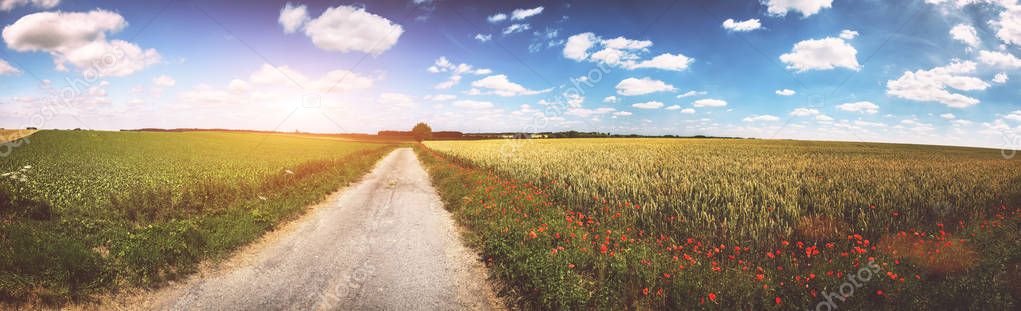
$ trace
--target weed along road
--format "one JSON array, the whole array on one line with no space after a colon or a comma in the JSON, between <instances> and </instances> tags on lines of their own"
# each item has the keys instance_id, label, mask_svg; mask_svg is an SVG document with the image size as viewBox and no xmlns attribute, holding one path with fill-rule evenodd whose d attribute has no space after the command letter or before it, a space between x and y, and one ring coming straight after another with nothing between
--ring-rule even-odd
<instances>
[{"instance_id":1,"label":"weed along road","mask_svg":"<svg viewBox=\"0 0 1021 311\"><path fill-rule=\"evenodd\" d=\"M410 148L400 148L382 159L370 174L306 216L237 255L224 267L195 276L181 284L166 289L148 302L152 308L171 310L352 310L487 310L493 305L481 266L474 255L460 243L453 220L440 201L425 171Z\"/></svg>"}]
</instances>

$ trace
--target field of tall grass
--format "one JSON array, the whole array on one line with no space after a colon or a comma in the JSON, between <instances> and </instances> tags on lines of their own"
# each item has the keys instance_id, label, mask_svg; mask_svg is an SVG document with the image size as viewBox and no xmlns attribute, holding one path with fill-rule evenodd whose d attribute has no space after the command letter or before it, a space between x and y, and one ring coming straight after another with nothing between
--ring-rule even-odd
<instances>
[{"instance_id":1,"label":"field of tall grass","mask_svg":"<svg viewBox=\"0 0 1021 311\"><path fill-rule=\"evenodd\" d=\"M1009 309L1018 308L1021 296L1021 188L1021 161L1004 159L998 150L890 144L698 139L561 139L557 140L428 142L419 151L446 203L470 233L469 241L486 257L492 270L520 299L519 306L531 309L717 308L726 309Z\"/></svg>"},{"instance_id":2,"label":"field of tall grass","mask_svg":"<svg viewBox=\"0 0 1021 311\"><path fill-rule=\"evenodd\" d=\"M303 209L364 174L395 145L258 134L205 132L160 133L144 132L43 131L33 134L30 141L0 161L0 301L57 303L88 298L95 293L123 286L153 285L193 271L200 260L221 258L279 224L300 214Z\"/></svg>"}]
</instances>

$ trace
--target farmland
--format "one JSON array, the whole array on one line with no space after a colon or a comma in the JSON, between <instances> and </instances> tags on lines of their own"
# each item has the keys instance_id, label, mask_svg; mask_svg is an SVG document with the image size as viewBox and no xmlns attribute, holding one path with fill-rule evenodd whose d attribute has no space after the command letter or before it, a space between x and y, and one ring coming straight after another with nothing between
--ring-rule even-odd
<instances>
[{"instance_id":1,"label":"farmland","mask_svg":"<svg viewBox=\"0 0 1021 311\"><path fill-rule=\"evenodd\" d=\"M221 258L285 220L292 219L306 207L359 177L395 145L272 135L208 132L159 133L143 132L41 131L31 136L32 141L0 160L0 271L0 301L40 301L44 303L83 299L96 292L121 286L152 285L193 271L200 260Z\"/></svg>"},{"instance_id":2,"label":"farmland","mask_svg":"<svg viewBox=\"0 0 1021 311\"><path fill-rule=\"evenodd\" d=\"M1021 291L1014 280L1021 278L1021 161L1004 159L998 150L887 144L701 139L573 139L569 140L429 142L420 151L447 206L470 231L470 242L484 254L494 273L522 298L521 306L535 308L619 309L624 308L690 308L761 309L818 308L936 309L948 306L975 309L1016 309Z\"/></svg>"}]
</instances>

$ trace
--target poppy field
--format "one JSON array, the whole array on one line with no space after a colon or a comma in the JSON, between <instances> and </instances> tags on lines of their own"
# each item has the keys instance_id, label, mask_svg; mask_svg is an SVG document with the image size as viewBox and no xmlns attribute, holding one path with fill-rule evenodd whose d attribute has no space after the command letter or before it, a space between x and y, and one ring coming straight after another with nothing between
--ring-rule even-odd
<instances>
[{"instance_id":1,"label":"poppy field","mask_svg":"<svg viewBox=\"0 0 1021 311\"><path fill-rule=\"evenodd\" d=\"M0 161L0 301L50 304L83 300L95 293L124 286L153 285L194 271L200 260L222 258L240 246L254 240L283 221L294 218L308 206L364 174L396 145L289 136L212 132L153 133L149 132L42 131L30 135L31 140Z\"/></svg>"},{"instance_id":2,"label":"poppy field","mask_svg":"<svg viewBox=\"0 0 1021 311\"><path fill-rule=\"evenodd\" d=\"M467 241L478 250L515 305L525 309L798 309L821 310L854 309L1017 309L1021 300L1021 161L1002 158L1000 150L891 144L713 139L558 139L519 141L429 141L418 151L444 201L468 232Z\"/></svg>"}]
</instances>

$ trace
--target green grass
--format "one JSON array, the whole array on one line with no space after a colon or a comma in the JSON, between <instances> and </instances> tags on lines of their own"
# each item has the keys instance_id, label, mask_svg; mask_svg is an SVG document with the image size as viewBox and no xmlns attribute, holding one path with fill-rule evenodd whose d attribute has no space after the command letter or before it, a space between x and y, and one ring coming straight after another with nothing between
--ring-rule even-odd
<instances>
[{"instance_id":1,"label":"green grass","mask_svg":"<svg viewBox=\"0 0 1021 311\"><path fill-rule=\"evenodd\" d=\"M271 135L209 132L166 133L74 131L41 131L31 136L31 143L20 147L10 156L0 159L0 173L9 173L0 180L0 301L57 303L89 298L92 294L124 286L152 286L193 271L201 260L223 258L236 248L252 241L281 222L293 218L331 192L359 178L395 145Z\"/></svg>"},{"instance_id":2,"label":"green grass","mask_svg":"<svg viewBox=\"0 0 1021 311\"><path fill-rule=\"evenodd\" d=\"M1021 167L1016 160L1002 159L998 150L907 145L744 140L633 139L562 139L527 141L426 142L419 151L446 205L469 230L469 240L491 264L492 273L511 286L524 309L815 309L825 293L839 290L847 276L875 262L881 272L856 289L856 294L835 306L841 309L972 309L995 310L1016 309L1021 299L1021 252Z\"/></svg>"}]
</instances>

